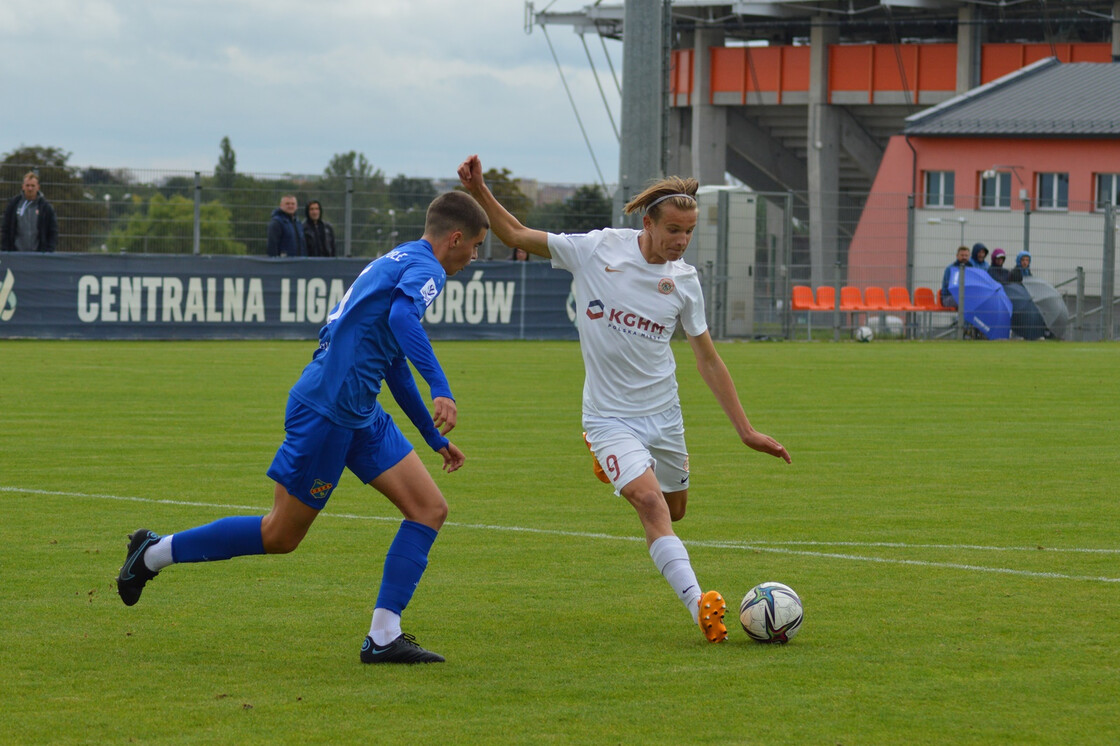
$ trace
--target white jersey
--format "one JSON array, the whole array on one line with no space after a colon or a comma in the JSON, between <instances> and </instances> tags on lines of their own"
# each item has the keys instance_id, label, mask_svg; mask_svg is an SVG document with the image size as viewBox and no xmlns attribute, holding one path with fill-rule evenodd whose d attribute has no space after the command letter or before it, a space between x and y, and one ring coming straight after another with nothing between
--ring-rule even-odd
<instances>
[{"instance_id":1,"label":"white jersey","mask_svg":"<svg viewBox=\"0 0 1120 746\"><path fill-rule=\"evenodd\" d=\"M696 269L682 260L660 264L649 264L640 251L637 230L609 228L580 235L548 234L548 244L554 267L572 272L578 330L585 367L583 412L605 417L638 417L659 413L678 403L675 363L669 344L679 321L689 336L697 336L707 331L702 290Z\"/></svg>"}]
</instances>

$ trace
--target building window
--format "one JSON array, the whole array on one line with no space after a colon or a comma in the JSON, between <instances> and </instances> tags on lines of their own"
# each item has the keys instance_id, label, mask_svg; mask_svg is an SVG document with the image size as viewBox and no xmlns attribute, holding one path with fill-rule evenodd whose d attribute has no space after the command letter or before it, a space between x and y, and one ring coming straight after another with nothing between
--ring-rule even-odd
<instances>
[{"instance_id":1,"label":"building window","mask_svg":"<svg viewBox=\"0 0 1120 746\"><path fill-rule=\"evenodd\" d=\"M925 207L930 208L954 208L954 171L926 171L925 176Z\"/></svg>"},{"instance_id":2,"label":"building window","mask_svg":"<svg viewBox=\"0 0 1120 746\"><path fill-rule=\"evenodd\" d=\"M1110 204L1115 207L1120 207L1120 174L1110 173L1103 173L1096 176L1096 190L1097 194L1096 203L1096 210L1103 210Z\"/></svg>"},{"instance_id":3,"label":"building window","mask_svg":"<svg viewBox=\"0 0 1120 746\"><path fill-rule=\"evenodd\" d=\"M981 209L1010 209L1011 189L1011 172L986 171L981 174Z\"/></svg>"},{"instance_id":4,"label":"building window","mask_svg":"<svg viewBox=\"0 0 1120 746\"><path fill-rule=\"evenodd\" d=\"M1069 173L1038 173L1037 178L1037 205L1039 210L1068 210Z\"/></svg>"}]
</instances>

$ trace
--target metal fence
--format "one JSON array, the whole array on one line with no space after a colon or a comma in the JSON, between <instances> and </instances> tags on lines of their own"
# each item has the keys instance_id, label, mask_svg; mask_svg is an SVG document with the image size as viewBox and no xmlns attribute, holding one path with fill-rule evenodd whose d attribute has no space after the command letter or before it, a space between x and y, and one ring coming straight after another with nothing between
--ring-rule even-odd
<instances>
[{"instance_id":1,"label":"metal fence","mask_svg":"<svg viewBox=\"0 0 1120 746\"><path fill-rule=\"evenodd\" d=\"M764 337L846 339L856 327L867 324L881 335L934 338L953 334L959 323L953 313L900 313L795 312L789 307L793 285L830 286L838 299L843 285L861 289L903 287L911 298L919 286L939 291L945 267L953 262L958 247L983 243L991 252L1000 247L1007 253L1006 267L1011 270L1020 251L1030 251L1032 275L1059 289L1070 312L1070 339L1117 339L1116 208L1110 205L1074 204L1059 210L1030 210L1028 203L1013 209L935 209L919 207L910 195L832 195L839 219L831 233L816 236L807 216L807 193L759 193L730 188L700 190L700 223L688 258L703 274L711 328L716 336L734 338ZM971 198L958 196L957 204L967 204Z\"/></svg>"},{"instance_id":2,"label":"metal fence","mask_svg":"<svg viewBox=\"0 0 1120 746\"><path fill-rule=\"evenodd\" d=\"M981 209L979 199L957 195L956 204L977 204L976 209L934 208L907 194L822 195L822 204L831 202L836 219L828 231L809 224L807 193L759 193L740 188L701 188L701 215L688 260L701 271L713 335L719 338L806 337L811 325L831 331L816 338L846 339L856 325L871 324L881 335L948 336L955 322L950 314L865 315L794 312L789 305L793 285L878 287L939 288L943 272L960 245L1005 249L1010 267L1019 251L1030 250L1032 274L1059 289L1066 299L1076 339L1115 339L1117 334L1115 247L1118 220L1112 205L1074 204L1044 211L1020 201L1001 209ZM282 194L295 194L302 208L312 198L323 204L323 218L335 226L339 256L379 256L400 241L422 235L425 207L433 195L454 187L457 181L406 180L413 190L392 192L381 174L367 178L258 174L211 175L192 171L74 168L41 170L41 189L59 214L60 251L165 254L265 254L267 223ZM0 193L17 194L23 169L5 163ZM483 258L505 259L510 251L494 240L483 250Z\"/></svg>"},{"instance_id":3,"label":"metal fence","mask_svg":"<svg viewBox=\"0 0 1120 746\"><path fill-rule=\"evenodd\" d=\"M311 199L322 203L323 219L335 226L338 256L376 256L384 253L401 240L422 235L426 205L435 195L458 184L425 179L406 179L412 190L391 189L392 184L379 173L363 176L308 176L288 174L211 174L195 171L36 167L5 163L0 181L0 194L17 195L24 171L39 170L41 191L55 209L59 223L59 251L162 254L202 254L265 255L269 220L282 195L294 194L299 204L298 219L303 220L305 206Z\"/></svg>"}]
</instances>

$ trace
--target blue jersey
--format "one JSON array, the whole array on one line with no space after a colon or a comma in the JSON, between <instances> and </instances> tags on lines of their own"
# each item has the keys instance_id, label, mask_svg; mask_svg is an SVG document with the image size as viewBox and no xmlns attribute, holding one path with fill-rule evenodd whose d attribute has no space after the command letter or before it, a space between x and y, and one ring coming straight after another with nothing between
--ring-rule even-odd
<instances>
[{"instance_id":1,"label":"blue jersey","mask_svg":"<svg viewBox=\"0 0 1120 746\"><path fill-rule=\"evenodd\" d=\"M291 396L338 425L355 429L369 426L379 408L377 398L390 363L403 356L400 344L389 325L389 312L394 298L401 294L410 299L422 318L426 308L445 287L446 272L434 256L432 246L424 239L400 245L389 253L368 264L329 315L327 323L320 332L320 346L291 391Z\"/></svg>"}]
</instances>

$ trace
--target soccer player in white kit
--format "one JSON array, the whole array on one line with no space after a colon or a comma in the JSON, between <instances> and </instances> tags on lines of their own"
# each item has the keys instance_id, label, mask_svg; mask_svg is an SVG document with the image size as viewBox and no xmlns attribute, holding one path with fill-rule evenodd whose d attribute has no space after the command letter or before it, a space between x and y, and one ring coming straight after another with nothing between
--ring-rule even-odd
<instances>
[{"instance_id":1,"label":"soccer player in white kit","mask_svg":"<svg viewBox=\"0 0 1120 746\"><path fill-rule=\"evenodd\" d=\"M614 488L635 508L644 529L651 558L711 643L726 640L725 602L719 591L702 592L685 547L673 531L672 522L684 517L688 492L689 468L673 358L669 343L679 321L696 358L698 370L746 446L791 462L788 452L777 440L754 429L746 416L729 373L712 342L705 320L703 297L696 269L681 260L698 220L697 180L670 176L650 186L624 206L627 214L643 209L643 230L606 228L581 235L553 234L525 227L498 202L485 184L480 159L472 154L457 169L462 184L486 211L493 233L504 243L552 260L552 265L572 272L582 356L584 361L583 424L592 452Z\"/></svg>"}]
</instances>

